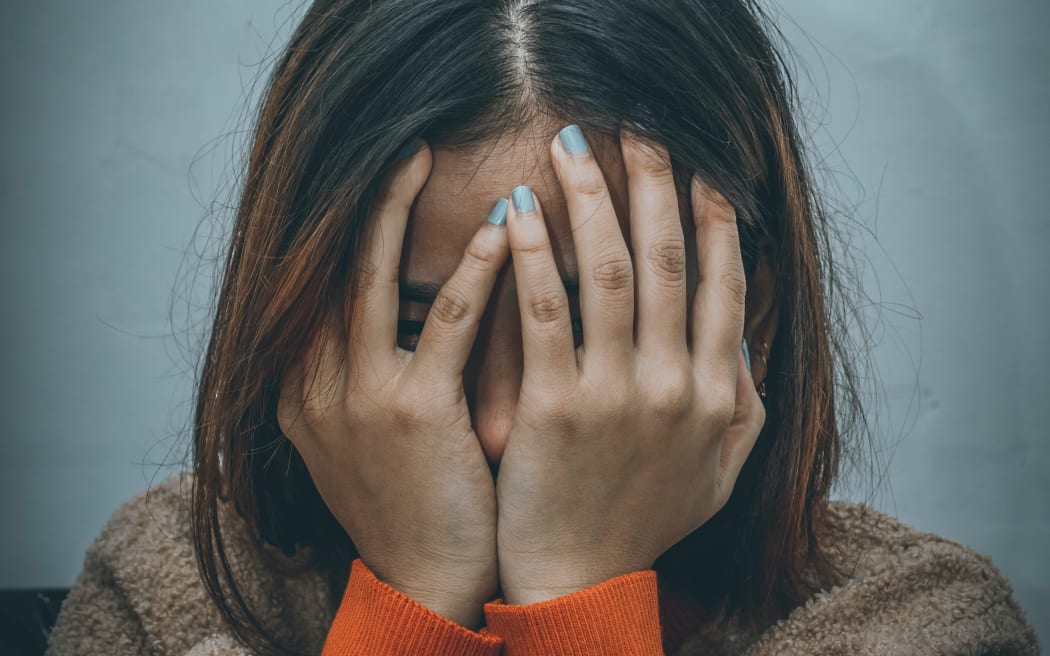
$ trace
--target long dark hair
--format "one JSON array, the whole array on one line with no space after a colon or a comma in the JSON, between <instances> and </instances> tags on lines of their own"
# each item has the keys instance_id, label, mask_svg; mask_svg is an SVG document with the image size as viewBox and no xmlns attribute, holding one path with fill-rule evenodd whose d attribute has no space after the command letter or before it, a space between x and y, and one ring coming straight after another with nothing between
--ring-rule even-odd
<instances>
[{"instance_id":1,"label":"long dark hair","mask_svg":"<svg viewBox=\"0 0 1050 656\"><path fill-rule=\"evenodd\" d=\"M440 147L470 147L544 115L614 136L626 120L638 124L638 131L667 145L681 184L697 173L736 207L746 272L753 275L760 248L770 256L781 317L768 359L766 424L725 508L654 563L661 580L709 606L763 624L785 616L836 575L818 540L821 514L839 467L845 436L865 424L847 328L855 310L838 290L843 282L832 262L830 214L818 194L792 112L799 105L789 68L770 38L780 30L753 0L318 0L306 11L271 73L255 120L248 160L197 387L193 428L193 533L201 576L218 609L239 639L260 653L295 653L251 608L226 551L220 505L230 503L256 530L260 539L292 555L305 546L313 564L345 584L355 547L319 496L303 462L275 420L279 381L332 308L352 313L351 289L365 221L394 154L417 135Z\"/></svg>"}]
</instances>

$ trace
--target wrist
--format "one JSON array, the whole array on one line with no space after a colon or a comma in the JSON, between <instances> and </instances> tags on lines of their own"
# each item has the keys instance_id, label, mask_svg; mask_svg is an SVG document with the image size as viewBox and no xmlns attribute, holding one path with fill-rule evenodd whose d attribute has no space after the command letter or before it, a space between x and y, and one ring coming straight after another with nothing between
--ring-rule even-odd
<instances>
[{"instance_id":1,"label":"wrist","mask_svg":"<svg viewBox=\"0 0 1050 656\"><path fill-rule=\"evenodd\" d=\"M598 565L590 566L561 566L549 561L538 568L531 568L526 571L509 568L500 574L504 603L511 605L524 605L546 601L578 592L626 574L647 569L643 567Z\"/></svg>"},{"instance_id":2,"label":"wrist","mask_svg":"<svg viewBox=\"0 0 1050 656\"><path fill-rule=\"evenodd\" d=\"M465 601L448 597L440 597L430 598L426 596L408 595L433 612L471 631L478 631L484 623L483 602Z\"/></svg>"},{"instance_id":3,"label":"wrist","mask_svg":"<svg viewBox=\"0 0 1050 656\"><path fill-rule=\"evenodd\" d=\"M547 589L512 589L504 591L504 603L508 605L526 605L555 599L584 589L589 586L575 587L561 588L557 590Z\"/></svg>"},{"instance_id":4,"label":"wrist","mask_svg":"<svg viewBox=\"0 0 1050 656\"><path fill-rule=\"evenodd\" d=\"M529 575L517 575L509 574L500 576L504 603L510 605L524 605L546 601L571 594L587 588L608 578L597 572L591 572L591 576L585 576L574 571L564 570L558 571L557 567L552 565Z\"/></svg>"},{"instance_id":5,"label":"wrist","mask_svg":"<svg viewBox=\"0 0 1050 656\"><path fill-rule=\"evenodd\" d=\"M473 631L477 631L484 624L483 605L491 595L489 589L492 585L473 576L462 575L454 578L440 578L416 576L411 578L388 580L387 584L402 594L412 599L433 612ZM495 580L495 573L491 578Z\"/></svg>"}]
</instances>

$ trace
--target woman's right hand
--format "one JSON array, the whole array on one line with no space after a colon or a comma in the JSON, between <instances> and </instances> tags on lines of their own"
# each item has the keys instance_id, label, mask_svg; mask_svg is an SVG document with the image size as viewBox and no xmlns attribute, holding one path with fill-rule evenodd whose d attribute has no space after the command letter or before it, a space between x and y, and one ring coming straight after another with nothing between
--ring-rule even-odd
<instances>
[{"instance_id":1,"label":"woman's right hand","mask_svg":"<svg viewBox=\"0 0 1050 656\"><path fill-rule=\"evenodd\" d=\"M482 226L469 243L462 262L434 300L414 353L397 346L399 298L398 271L409 209L430 173L432 154L426 143L390 173L371 216L349 334L344 334L337 316L329 315L317 340L283 378L278 406L279 425L300 453L323 500L352 539L362 560L381 580L438 613L473 630L482 624L482 605L498 591L495 487L493 477L473 428L461 377L495 280L509 253L507 229L478 219Z\"/></svg>"}]
</instances>

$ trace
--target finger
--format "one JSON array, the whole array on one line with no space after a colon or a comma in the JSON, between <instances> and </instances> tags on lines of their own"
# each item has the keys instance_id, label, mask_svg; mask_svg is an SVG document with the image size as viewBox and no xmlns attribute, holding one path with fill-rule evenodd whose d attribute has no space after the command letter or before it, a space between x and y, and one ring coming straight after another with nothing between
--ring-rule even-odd
<instances>
[{"instance_id":1,"label":"finger","mask_svg":"<svg viewBox=\"0 0 1050 656\"><path fill-rule=\"evenodd\" d=\"M562 130L551 146L556 172L567 202L580 281L580 306L585 352L594 356L597 361L613 363L625 361L634 350L634 272L629 250L625 242L603 174L578 127L571 125Z\"/></svg>"},{"instance_id":2,"label":"finger","mask_svg":"<svg viewBox=\"0 0 1050 656\"><path fill-rule=\"evenodd\" d=\"M327 410L340 398L336 392L340 382L340 352L338 348L341 342L340 332L336 327L335 313L329 313L318 327L316 333L308 342L302 354L288 366L281 376L277 412L278 422L285 435L294 441L303 429L301 424L305 418L301 416L305 410L311 410L311 416L322 420Z\"/></svg>"},{"instance_id":3,"label":"finger","mask_svg":"<svg viewBox=\"0 0 1050 656\"><path fill-rule=\"evenodd\" d=\"M540 381L577 373L575 351L567 293L557 270L544 217L537 198L528 186L522 185L513 191L507 219L509 242L514 271L522 329L522 339L525 377L537 376Z\"/></svg>"},{"instance_id":4,"label":"finger","mask_svg":"<svg viewBox=\"0 0 1050 656\"><path fill-rule=\"evenodd\" d=\"M746 283L740 248L735 211L723 196L694 176L691 185L692 210L696 227L697 250L699 263L699 279L692 311L691 341L694 346L693 359L705 376L717 380L729 380L734 374L743 335Z\"/></svg>"},{"instance_id":5,"label":"finger","mask_svg":"<svg viewBox=\"0 0 1050 656\"><path fill-rule=\"evenodd\" d=\"M300 420L303 403L302 401L303 376L301 363L297 362L289 367L284 373L281 378L276 414L279 426L283 434L294 442L294 435L298 434L297 427Z\"/></svg>"},{"instance_id":6,"label":"finger","mask_svg":"<svg viewBox=\"0 0 1050 656\"><path fill-rule=\"evenodd\" d=\"M399 306L398 283L400 260L409 212L413 202L429 175L432 159L429 147L423 141L421 147L411 156L396 164L384 182L368 222L362 259L358 264L359 278L355 294L355 304L350 331L363 348L375 357L395 356L397 348L397 325Z\"/></svg>"},{"instance_id":7,"label":"finger","mask_svg":"<svg viewBox=\"0 0 1050 656\"><path fill-rule=\"evenodd\" d=\"M643 142L625 129L620 136L628 183L632 246L636 264L635 269L637 292L637 342L639 350L645 353L669 353L675 355L686 353L686 260L684 239L672 166L666 146Z\"/></svg>"},{"instance_id":8,"label":"finger","mask_svg":"<svg viewBox=\"0 0 1050 656\"><path fill-rule=\"evenodd\" d=\"M719 483L723 492L723 498L728 500L737 479L760 434L765 422L765 408L756 390L742 350L738 349L737 367L736 404L733 419L723 438L720 459L723 478Z\"/></svg>"},{"instance_id":9,"label":"finger","mask_svg":"<svg viewBox=\"0 0 1050 656\"><path fill-rule=\"evenodd\" d=\"M416 350L411 359L409 371L429 381L461 377L476 337L479 324L498 274L509 254L509 244L505 225L508 200L501 197L496 203L488 219L470 241L463 257L452 276L446 281L435 298L425 322Z\"/></svg>"}]
</instances>

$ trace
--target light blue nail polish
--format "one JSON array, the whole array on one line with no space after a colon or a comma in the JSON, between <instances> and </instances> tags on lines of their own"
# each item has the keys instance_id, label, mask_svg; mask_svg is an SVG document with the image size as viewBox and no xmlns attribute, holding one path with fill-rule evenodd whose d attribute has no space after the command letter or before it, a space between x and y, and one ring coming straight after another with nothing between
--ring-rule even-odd
<instances>
[{"instance_id":1,"label":"light blue nail polish","mask_svg":"<svg viewBox=\"0 0 1050 656\"><path fill-rule=\"evenodd\" d=\"M395 161L405 159L412 155L417 149L419 145L419 139L415 138L404 146L401 149L394 157Z\"/></svg>"},{"instance_id":2,"label":"light blue nail polish","mask_svg":"<svg viewBox=\"0 0 1050 656\"><path fill-rule=\"evenodd\" d=\"M515 188L512 193L515 209L520 213L532 212L535 208L533 201L532 193L530 187L526 185L522 185Z\"/></svg>"},{"instance_id":3,"label":"light blue nail polish","mask_svg":"<svg viewBox=\"0 0 1050 656\"><path fill-rule=\"evenodd\" d=\"M742 344L742 348L749 373L751 371L751 367L750 356L746 338L744 338Z\"/></svg>"},{"instance_id":4,"label":"light blue nail polish","mask_svg":"<svg viewBox=\"0 0 1050 656\"><path fill-rule=\"evenodd\" d=\"M562 143L566 150L572 155L586 153L588 149L587 142L579 127L575 124L571 124L560 131L559 136Z\"/></svg>"},{"instance_id":5,"label":"light blue nail polish","mask_svg":"<svg viewBox=\"0 0 1050 656\"><path fill-rule=\"evenodd\" d=\"M506 222L506 217L508 204L509 204L506 198L500 198L496 203L488 217L488 222L496 226L504 226Z\"/></svg>"}]
</instances>

